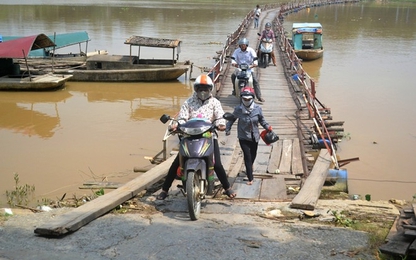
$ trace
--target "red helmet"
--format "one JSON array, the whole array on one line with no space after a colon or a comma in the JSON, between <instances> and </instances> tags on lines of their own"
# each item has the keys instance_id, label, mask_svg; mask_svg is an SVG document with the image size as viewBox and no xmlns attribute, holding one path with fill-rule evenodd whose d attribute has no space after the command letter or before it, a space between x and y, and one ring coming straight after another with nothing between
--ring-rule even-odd
<instances>
[{"instance_id":1,"label":"red helmet","mask_svg":"<svg viewBox=\"0 0 416 260\"><path fill-rule=\"evenodd\" d=\"M254 100L255 94L255 93L253 89L254 88L249 87L246 87L242 88L240 96L242 97L247 96L251 96Z\"/></svg>"}]
</instances>

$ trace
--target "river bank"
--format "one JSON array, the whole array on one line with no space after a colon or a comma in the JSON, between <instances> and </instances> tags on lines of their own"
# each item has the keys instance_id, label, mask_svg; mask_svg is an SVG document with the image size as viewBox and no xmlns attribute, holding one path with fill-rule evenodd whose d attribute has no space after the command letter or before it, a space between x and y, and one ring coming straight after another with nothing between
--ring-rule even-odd
<instances>
[{"instance_id":1,"label":"river bank","mask_svg":"<svg viewBox=\"0 0 416 260\"><path fill-rule=\"evenodd\" d=\"M290 209L289 202L253 202L238 200L208 200L204 205L200 221L190 221L187 213L185 200L181 194L169 196L165 201L157 201L153 195L131 200L120 209L100 217L77 231L61 238L52 239L36 236L32 231L38 226L72 209L59 207L48 212L34 213L29 210L13 209L15 213L0 224L0 259L72 259L76 258L95 259L178 259L183 257L205 259L245 259L253 257L267 259L376 259L376 249L371 247L371 239L374 235L366 232L354 230L345 224L350 220L355 220L365 224L373 223L381 230L387 230L398 213L397 206L385 201L337 200L320 200L312 217L308 217L303 211Z\"/></svg>"}]
</instances>

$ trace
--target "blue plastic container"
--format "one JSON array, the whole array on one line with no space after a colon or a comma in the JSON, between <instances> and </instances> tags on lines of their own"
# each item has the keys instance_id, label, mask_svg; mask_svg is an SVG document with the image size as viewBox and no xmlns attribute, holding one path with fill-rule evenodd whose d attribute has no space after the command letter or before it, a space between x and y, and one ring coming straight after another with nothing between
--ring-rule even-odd
<instances>
[{"instance_id":1,"label":"blue plastic container","mask_svg":"<svg viewBox=\"0 0 416 260\"><path fill-rule=\"evenodd\" d=\"M333 190L342 191L348 193L348 174L346 169L338 169L340 170L334 169L329 169L328 174L328 179L334 182L335 182Z\"/></svg>"}]
</instances>

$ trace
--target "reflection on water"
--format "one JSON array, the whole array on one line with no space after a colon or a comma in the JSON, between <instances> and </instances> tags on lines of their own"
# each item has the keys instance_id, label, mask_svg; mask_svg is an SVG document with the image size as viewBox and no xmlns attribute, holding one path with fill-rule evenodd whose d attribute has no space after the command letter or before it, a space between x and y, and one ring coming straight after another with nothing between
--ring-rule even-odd
<instances>
[{"instance_id":1,"label":"reflection on water","mask_svg":"<svg viewBox=\"0 0 416 260\"><path fill-rule=\"evenodd\" d=\"M321 69L324 58L319 59L305 62L302 63L302 66L306 73L317 82L319 82L318 81L320 74L320 69Z\"/></svg>"},{"instance_id":2,"label":"reflection on water","mask_svg":"<svg viewBox=\"0 0 416 260\"><path fill-rule=\"evenodd\" d=\"M89 102L119 102L128 103L128 107L130 108L130 119L135 120L153 119L158 118L167 111L176 111L182 104L185 98L189 96L191 92L190 86L178 81L177 82L163 83L106 83L90 83L70 82L70 92L82 92L86 97Z\"/></svg>"},{"instance_id":3,"label":"reflection on water","mask_svg":"<svg viewBox=\"0 0 416 260\"><path fill-rule=\"evenodd\" d=\"M14 133L17 133L29 136L29 137L35 135L42 138L49 138L53 136L55 129L59 126L60 122L58 107L58 103L63 102L72 96L68 91L58 91L55 93L35 93L23 92L21 93L7 92L0 94L0 129L7 129Z\"/></svg>"}]
</instances>

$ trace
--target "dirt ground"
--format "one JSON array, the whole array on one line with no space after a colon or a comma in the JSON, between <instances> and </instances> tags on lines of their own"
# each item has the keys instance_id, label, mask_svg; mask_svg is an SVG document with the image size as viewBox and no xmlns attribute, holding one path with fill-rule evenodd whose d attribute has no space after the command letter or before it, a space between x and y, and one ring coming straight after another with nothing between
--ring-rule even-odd
<instances>
[{"instance_id":1,"label":"dirt ground","mask_svg":"<svg viewBox=\"0 0 416 260\"><path fill-rule=\"evenodd\" d=\"M76 258L97 259L224 259L245 259L249 258L266 259L377 259L371 250L370 234L347 227L349 222L354 221L390 224L399 213L396 206L386 201L338 200L320 200L313 212L304 211L290 208L290 202L255 202L239 200L207 200L203 206L201 218L196 221L190 221L186 207L186 201L181 193L171 195L164 201L157 201L154 196L146 196L128 201L122 207L91 222L72 234L59 238L47 238L34 235L34 229L57 216L71 210L71 208L61 208L46 212L34 213L29 210L12 208L14 215L8 217L0 226L0 259L72 259Z\"/></svg>"}]
</instances>

